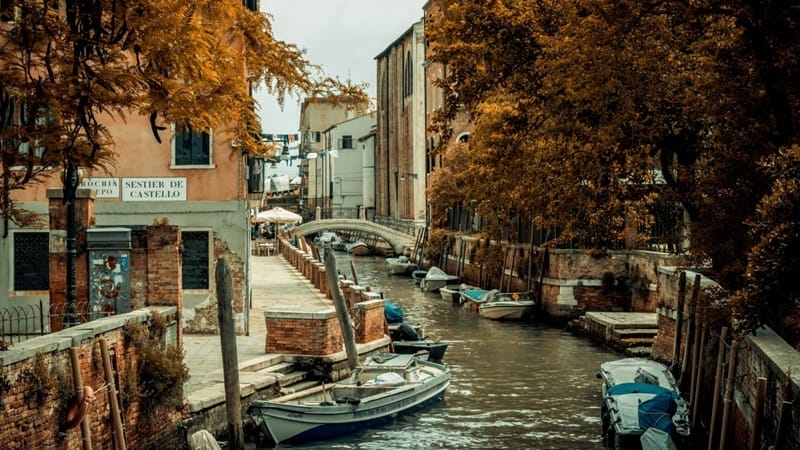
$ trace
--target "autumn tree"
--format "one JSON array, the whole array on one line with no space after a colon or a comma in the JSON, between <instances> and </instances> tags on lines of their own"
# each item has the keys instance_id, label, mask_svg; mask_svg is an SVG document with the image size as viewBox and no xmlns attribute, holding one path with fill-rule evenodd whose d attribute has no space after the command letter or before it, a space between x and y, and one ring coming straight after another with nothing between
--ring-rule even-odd
<instances>
[{"instance_id":1,"label":"autumn tree","mask_svg":"<svg viewBox=\"0 0 800 450\"><path fill-rule=\"evenodd\" d=\"M451 96L448 106L465 105L476 123L468 154L461 153L449 169L468 183L461 200L484 197L498 214L527 213L546 225L557 225L584 247L609 247L631 227L645 227L653 221L650 209L656 202L680 202L690 219L690 253L699 262L710 263L710 275L735 294L737 324L749 331L766 322L781 329L781 321L767 311L797 311L792 288L783 271L766 276L778 264L796 267L789 250L798 242L791 213L794 203L792 179L798 133L800 46L797 11L784 2L650 2L615 0L536 2L524 0L460 1L440 0L441 11L430 30L434 59L448 66L447 77L439 82ZM439 118L442 127L447 124L447 113Z\"/></svg>"},{"instance_id":2,"label":"autumn tree","mask_svg":"<svg viewBox=\"0 0 800 450\"><path fill-rule=\"evenodd\" d=\"M286 95L326 94L358 109L368 102L363 86L340 82L306 60L302 51L292 44L273 38L269 16L245 8L239 0L63 0L20 0L4 3L0 43L0 137L2 141L0 208L7 225L9 220L25 226L37 218L13 202L13 193L62 169L68 172L77 167L104 169L115 164L114 140L107 126L110 121L124 121L129 114L150 116L154 138L160 140L169 123L179 122L196 129L214 129L241 143L240 148L252 154L267 154L260 138L260 128L249 86L261 85L283 100Z\"/></svg>"}]
</instances>

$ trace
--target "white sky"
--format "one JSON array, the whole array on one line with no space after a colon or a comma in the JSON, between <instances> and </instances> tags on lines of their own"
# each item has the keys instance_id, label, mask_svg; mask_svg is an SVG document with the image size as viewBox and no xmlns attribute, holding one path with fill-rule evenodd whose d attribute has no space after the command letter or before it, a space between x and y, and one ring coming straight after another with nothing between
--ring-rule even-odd
<instances>
[{"instance_id":1,"label":"white sky","mask_svg":"<svg viewBox=\"0 0 800 450\"><path fill-rule=\"evenodd\" d=\"M296 44L300 48L306 50L306 59L315 64L320 65L328 76L337 76L344 81L350 79L354 83L368 83L368 94L374 99L377 69L375 57L385 49L423 16L422 7L426 0L261 0L261 10L273 15L273 33L277 39ZM296 133L299 126L299 104L303 99L287 98L282 112L274 97L268 95L262 88L254 94L258 103L263 133Z\"/></svg>"}]
</instances>

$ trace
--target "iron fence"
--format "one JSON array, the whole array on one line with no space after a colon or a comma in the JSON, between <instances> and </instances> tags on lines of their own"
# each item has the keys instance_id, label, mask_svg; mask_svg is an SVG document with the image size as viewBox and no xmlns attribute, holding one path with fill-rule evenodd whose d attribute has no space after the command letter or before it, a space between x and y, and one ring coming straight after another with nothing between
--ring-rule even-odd
<instances>
[{"instance_id":1,"label":"iron fence","mask_svg":"<svg viewBox=\"0 0 800 450\"><path fill-rule=\"evenodd\" d=\"M47 334L62 329L62 324L66 315L66 303L49 304L45 305L45 301L40 299L37 304L16 305L0 309L0 350L5 350L10 345L24 341L30 338ZM83 323L116 314L113 310L107 310L92 308L88 302L77 302L76 306L79 322Z\"/></svg>"}]
</instances>

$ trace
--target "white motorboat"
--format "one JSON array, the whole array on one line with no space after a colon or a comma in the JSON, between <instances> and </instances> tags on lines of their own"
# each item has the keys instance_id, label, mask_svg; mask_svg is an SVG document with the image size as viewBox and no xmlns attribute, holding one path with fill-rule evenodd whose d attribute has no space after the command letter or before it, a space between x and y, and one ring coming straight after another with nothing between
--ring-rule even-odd
<instances>
[{"instance_id":1,"label":"white motorboat","mask_svg":"<svg viewBox=\"0 0 800 450\"><path fill-rule=\"evenodd\" d=\"M440 288L453 283L458 282L460 277L456 275L449 275L440 268L433 266L427 272L424 277L420 282L420 288L425 292L437 292Z\"/></svg>"},{"instance_id":2,"label":"white motorboat","mask_svg":"<svg viewBox=\"0 0 800 450\"><path fill-rule=\"evenodd\" d=\"M450 382L450 370L444 365L422 359L421 355L409 354L377 354L370 357L345 380L331 385L325 385L272 400L256 400L249 405L248 412L259 428L270 436L275 443L294 443L321 440L345 434L389 420L402 413L442 398Z\"/></svg>"},{"instance_id":3,"label":"white motorboat","mask_svg":"<svg viewBox=\"0 0 800 450\"><path fill-rule=\"evenodd\" d=\"M689 405L681 396L674 378L666 365L644 358L625 358L603 363L596 375L603 381L602 390L601 418L603 439L606 446L613 449L628 448L641 448L641 439L647 429L656 428L666 433L672 441L686 438L690 435Z\"/></svg>"},{"instance_id":4,"label":"white motorboat","mask_svg":"<svg viewBox=\"0 0 800 450\"><path fill-rule=\"evenodd\" d=\"M534 310L535 302L530 292L501 292L494 290L487 293L484 300L478 307L478 311L481 316L486 318L498 320L518 320L530 317Z\"/></svg>"},{"instance_id":5,"label":"white motorboat","mask_svg":"<svg viewBox=\"0 0 800 450\"><path fill-rule=\"evenodd\" d=\"M385 260L387 264L388 270L389 275L411 275L413 271L417 269L417 264L411 261L408 257L404 255L400 255L399 257L393 258L386 258Z\"/></svg>"}]
</instances>

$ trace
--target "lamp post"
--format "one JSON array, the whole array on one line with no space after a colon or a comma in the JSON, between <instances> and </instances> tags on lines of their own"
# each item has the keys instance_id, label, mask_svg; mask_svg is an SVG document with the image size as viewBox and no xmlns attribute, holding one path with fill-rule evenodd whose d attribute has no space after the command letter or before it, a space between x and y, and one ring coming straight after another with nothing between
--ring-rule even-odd
<instances>
[{"instance_id":1,"label":"lamp post","mask_svg":"<svg viewBox=\"0 0 800 450\"><path fill-rule=\"evenodd\" d=\"M64 169L63 178L64 201L67 207L66 242L66 290L65 294L66 308L62 323L65 328L75 326L80 324L77 308L76 270L77 262L77 230L75 204L76 200L76 192L80 182L80 176L79 171L74 162L69 161Z\"/></svg>"}]
</instances>

